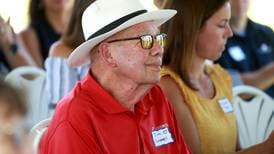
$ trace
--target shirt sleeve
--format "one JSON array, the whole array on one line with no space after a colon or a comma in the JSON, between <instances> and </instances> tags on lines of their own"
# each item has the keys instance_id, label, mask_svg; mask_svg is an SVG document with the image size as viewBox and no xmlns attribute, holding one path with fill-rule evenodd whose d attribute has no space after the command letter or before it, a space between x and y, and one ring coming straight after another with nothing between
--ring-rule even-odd
<instances>
[{"instance_id":1,"label":"shirt sleeve","mask_svg":"<svg viewBox=\"0 0 274 154\"><path fill-rule=\"evenodd\" d=\"M48 144L41 153L44 154L84 154L99 153L103 153L94 138L87 136L89 139L88 141L83 139L83 135L80 131L75 129L69 122L62 122L56 129L54 133L49 140Z\"/></svg>"}]
</instances>

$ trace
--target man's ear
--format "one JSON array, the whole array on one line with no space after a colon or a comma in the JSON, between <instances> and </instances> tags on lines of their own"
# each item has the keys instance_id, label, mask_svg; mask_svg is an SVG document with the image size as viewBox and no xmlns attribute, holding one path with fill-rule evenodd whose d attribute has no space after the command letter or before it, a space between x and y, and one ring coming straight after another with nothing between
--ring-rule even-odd
<instances>
[{"instance_id":1,"label":"man's ear","mask_svg":"<svg viewBox=\"0 0 274 154\"><path fill-rule=\"evenodd\" d=\"M109 65L114 67L117 66L115 61L112 55L111 48L110 50L109 43L103 42L104 43L100 43L98 47L98 50L99 54L102 58L105 63Z\"/></svg>"}]
</instances>

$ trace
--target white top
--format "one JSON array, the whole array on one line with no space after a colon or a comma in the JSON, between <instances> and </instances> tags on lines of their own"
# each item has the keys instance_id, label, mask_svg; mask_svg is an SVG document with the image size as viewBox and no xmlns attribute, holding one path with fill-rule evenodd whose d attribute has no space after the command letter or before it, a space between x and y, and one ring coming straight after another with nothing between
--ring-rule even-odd
<instances>
[{"instance_id":1,"label":"white top","mask_svg":"<svg viewBox=\"0 0 274 154\"><path fill-rule=\"evenodd\" d=\"M48 94L49 92L49 107L54 107L61 98L67 94L73 88L77 81L78 81L84 77L87 72L89 68L89 65L84 65L80 67L74 68L70 67L67 62L67 59L59 57L48 57L45 62L46 75Z\"/></svg>"}]
</instances>

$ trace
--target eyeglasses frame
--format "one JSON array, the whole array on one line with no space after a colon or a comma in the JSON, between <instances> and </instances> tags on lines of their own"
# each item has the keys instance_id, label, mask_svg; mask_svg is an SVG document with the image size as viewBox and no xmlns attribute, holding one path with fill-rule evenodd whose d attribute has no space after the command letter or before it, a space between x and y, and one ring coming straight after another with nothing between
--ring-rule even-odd
<instances>
[{"instance_id":1,"label":"eyeglasses frame","mask_svg":"<svg viewBox=\"0 0 274 154\"><path fill-rule=\"evenodd\" d=\"M163 33L159 33L161 34L153 35L155 36L148 34L143 35L136 37L126 38L111 40L106 43L110 43L123 41L126 41L135 40L139 39L141 43L142 48L145 49L150 49L152 48L154 44L154 40L156 40L158 43L157 38L157 36L162 36L164 41L163 40L164 44L167 36L167 34ZM144 47L142 42L143 42L142 38L146 36L151 36L152 40L151 44L153 44L148 48L146 48ZM161 45L161 47L164 47L164 45Z\"/></svg>"}]
</instances>

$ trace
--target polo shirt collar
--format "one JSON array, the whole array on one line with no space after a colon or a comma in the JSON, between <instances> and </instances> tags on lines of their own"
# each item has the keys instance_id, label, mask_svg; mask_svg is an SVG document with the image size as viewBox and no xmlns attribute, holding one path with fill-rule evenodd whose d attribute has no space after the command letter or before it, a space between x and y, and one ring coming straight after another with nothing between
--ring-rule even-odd
<instances>
[{"instance_id":1,"label":"polo shirt collar","mask_svg":"<svg viewBox=\"0 0 274 154\"><path fill-rule=\"evenodd\" d=\"M85 77L82 79L80 83L85 95L89 98L90 98L90 102L92 103L99 108L110 114L113 114L125 112L131 112L130 110L122 106L116 99L112 97L109 92L104 89L94 78L91 74L91 70L89 70ZM147 94L142 100L137 103L135 107L135 111L142 114L147 114L147 113L152 105L153 102L150 94Z\"/></svg>"},{"instance_id":2,"label":"polo shirt collar","mask_svg":"<svg viewBox=\"0 0 274 154\"><path fill-rule=\"evenodd\" d=\"M148 93L141 101L137 103L135 109L136 113L137 113L141 114L146 115L148 114L150 110L153 105L154 101L151 93ZM153 90L154 89L150 90L153 91Z\"/></svg>"}]
</instances>

